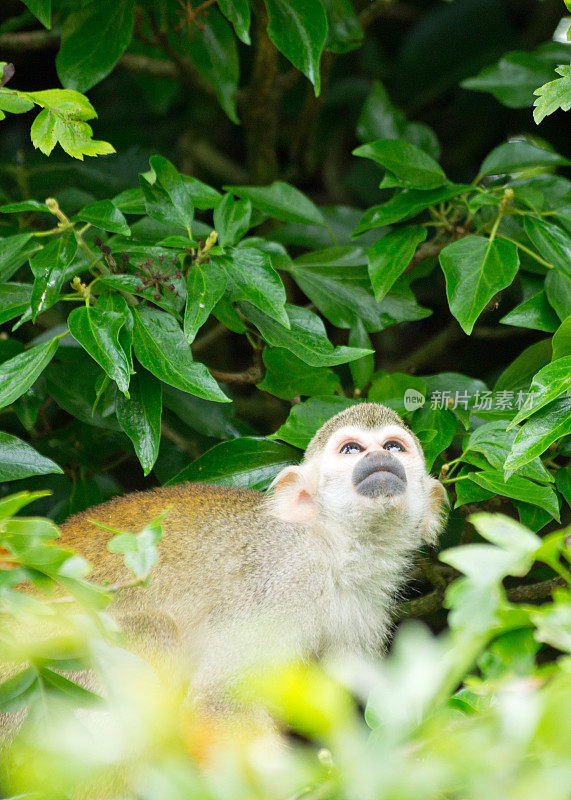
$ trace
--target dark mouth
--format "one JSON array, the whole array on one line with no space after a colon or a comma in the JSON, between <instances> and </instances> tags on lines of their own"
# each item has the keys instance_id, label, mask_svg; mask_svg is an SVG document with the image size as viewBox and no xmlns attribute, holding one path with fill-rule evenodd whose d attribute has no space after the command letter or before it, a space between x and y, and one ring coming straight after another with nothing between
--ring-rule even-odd
<instances>
[{"instance_id":1,"label":"dark mouth","mask_svg":"<svg viewBox=\"0 0 571 800\"><path fill-rule=\"evenodd\" d=\"M374 453L360 460L356 465L353 472L353 482L358 493L369 498L386 497L404 493L406 488L406 473L404 467L395 457L388 453Z\"/></svg>"}]
</instances>

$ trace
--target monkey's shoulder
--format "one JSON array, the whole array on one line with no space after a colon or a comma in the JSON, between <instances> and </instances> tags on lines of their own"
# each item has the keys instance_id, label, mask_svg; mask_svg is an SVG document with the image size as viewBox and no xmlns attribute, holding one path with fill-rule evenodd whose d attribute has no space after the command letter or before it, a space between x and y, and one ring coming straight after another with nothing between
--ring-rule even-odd
<instances>
[{"instance_id":1,"label":"monkey's shoulder","mask_svg":"<svg viewBox=\"0 0 571 800\"><path fill-rule=\"evenodd\" d=\"M62 534L58 544L76 551L93 561L101 563L101 558L107 562L118 561L117 556L108 552L105 546L111 534L93 523L99 523L118 530L137 533L158 514L168 510L163 522L166 544L181 536L190 537L205 530L207 520L216 520L216 524L223 527L226 520L230 526L234 519L254 513L261 504L263 496L261 492L231 487L198 483L183 483L175 485L136 492L117 497L72 516L60 526Z\"/></svg>"}]
</instances>

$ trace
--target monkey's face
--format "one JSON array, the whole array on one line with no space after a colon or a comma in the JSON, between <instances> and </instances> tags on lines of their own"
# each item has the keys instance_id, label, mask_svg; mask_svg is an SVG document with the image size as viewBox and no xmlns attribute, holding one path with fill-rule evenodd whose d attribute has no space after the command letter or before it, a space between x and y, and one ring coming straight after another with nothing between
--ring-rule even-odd
<instances>
[{"instance_id":1,"label":"monkey's face","mask_svg":"<svg viewBox=\"0 0 571 800\"><path fill-rule=\"evenodd\" d=\"M411 433L404 427L391 423L380 428L368 429L350 425L337 429L329 438L322 450L298 467L288 467L275 479L277 506L283 519L325 525L329 530L340 529L361 537L375 536L392 537L398 531L406 532L408 538L432 541L440 528L445 492L440 483L428 475L421 450Z\"/></svg>"}]
</instances>

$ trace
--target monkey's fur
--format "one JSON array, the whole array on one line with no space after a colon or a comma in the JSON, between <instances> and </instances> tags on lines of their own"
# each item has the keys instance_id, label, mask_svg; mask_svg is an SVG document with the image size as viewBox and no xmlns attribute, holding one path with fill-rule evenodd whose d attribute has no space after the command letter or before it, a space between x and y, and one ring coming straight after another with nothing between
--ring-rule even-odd
<instances>
[{"instance_id":1,"label":"monkey's fur","mask_svg":"<svg viewBox=\"0 0 571 800\"><path fill-rule=\"evenodd\" d=\"M379 654L390 622L390 610L414 552L424 542L434 542L441 525L445 493L441 485L427 474L419 442L396 413L378 404L362 403L345 410L328 421L314 436L300 465L285 468L275 480L268 496L256 491L188 483L130 494L71 517L62 527L61 544L87 557L93 565L92 580L121 583L133 578L117 556L105 549L110 536L89 522L91 518L119 529L136 531L168 506L172 507L163 522L165 532L149 586L121 590L111 609L134 648L144 652L167 650L183 663L195 696L217 702L240 676L259 666L338 653ZM339 437L357 452L341 453Z\"/></svg>"}]
</instances>

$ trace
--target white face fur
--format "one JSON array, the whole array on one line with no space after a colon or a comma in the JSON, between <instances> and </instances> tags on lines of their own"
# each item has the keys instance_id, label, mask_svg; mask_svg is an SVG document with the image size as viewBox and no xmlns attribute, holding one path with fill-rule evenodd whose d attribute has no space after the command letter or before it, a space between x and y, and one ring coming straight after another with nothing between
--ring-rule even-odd
<instances>
[{"instance_id":1,"label":"white face fur","mask_svg":"<svg viewBox=\"0 0 571 800\"><path fill-rule=\"evenodd\" d=\"M329 530L340 530L362 539L395 535L395 529L406 533L410 544L417 547L422 541L433 542L441 527L445 492L441 484L427 473L422 452L409 432L397 424L390 424L377 429L365 429L350 425L336 430L331 436L323 449L298 467L286 467L274 481L275 494L272 503L275 514L285 521L323 526Z\"/></svg>"}]
</instances>

